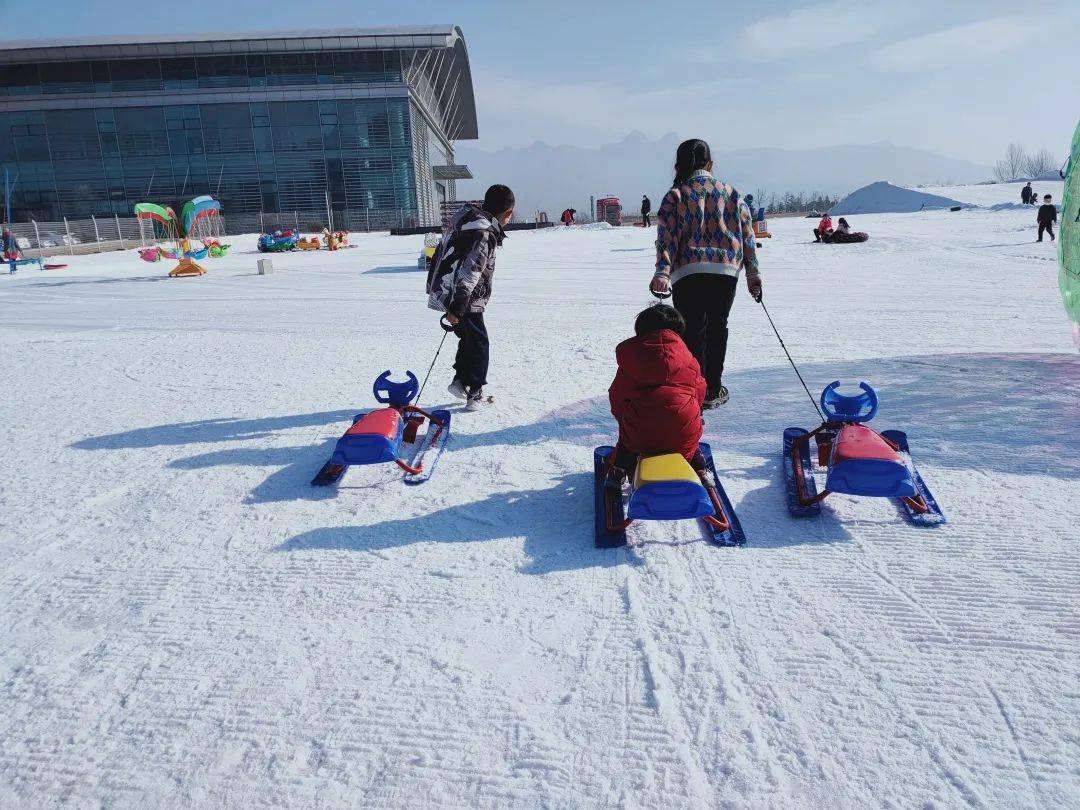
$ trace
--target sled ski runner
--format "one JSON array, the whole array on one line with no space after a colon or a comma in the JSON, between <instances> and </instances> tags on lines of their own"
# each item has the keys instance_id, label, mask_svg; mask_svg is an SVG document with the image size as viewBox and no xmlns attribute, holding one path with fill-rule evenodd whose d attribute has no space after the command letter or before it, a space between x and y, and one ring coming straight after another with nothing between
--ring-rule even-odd
<instances>
[{"instance_id":1,"label":"sled ski runner","mask_svg":"<svg viewBox=\"0 0 1080 810\"><path fill-rule=\"evenodd\" d=\"M625 501L623 490L615 491L604 486L604 479L614 451L612 446L597 447L594 452L594 511L595 547L610 548L627 545L626 530L635 520L666 520L699 519L711 541L722 546L741 546L747 540L728 497L718 479L709 444L701 443L699 447L706 460L706 473L699 476L680 454L646 455L640 458L631 480L629 499Z\"/></svg>"},{"instance_id":2,"label":"sled ski runner","mask_svg":"<svg viewBox=\"0 0 1080 810\"><path fill-rule=\"evenodd\" d=\"M946 522L946 517L911 459L906 432L890 430L879 433L865 424L876 414L878 407L876 391L864 381L860 383L861 393L849 396L838 394L839 380L824 388L820 401L825 418L821 425L811 431L796 427L785 429L783 437L783 464L788 510L794 517L810 517L820 514L822 501L831 493L890 498L910 524L921 526L939 525ZM814 465L810 450L810 439L816 439L818 466L826 471L825 487L819 490L814 477Z\"/></svg>"},{"instance_id":3,"label":"sled ski runner","mask_svg":"<svg viewBox=\"0 0 1080 810\"><path fill-rule=\"evenodd\" d=\"M390 371L385 371L375 382L373 390L376 401L389 406L357 415L352 425L337 442L333 453L311 482L313 486L330 486L338 484L349 466L393 462L404 471L403 483L416 486L428 481L450 437L451 413L445 409L427 411L410 403L417 396L418 382L413 372L408 372L408 380L402 384L389 382ZM428 425L423 437L418 440L418 432L426 421ZM408 456L402 456L402 449L407 449Z\"/></svg>"}]
</instances>

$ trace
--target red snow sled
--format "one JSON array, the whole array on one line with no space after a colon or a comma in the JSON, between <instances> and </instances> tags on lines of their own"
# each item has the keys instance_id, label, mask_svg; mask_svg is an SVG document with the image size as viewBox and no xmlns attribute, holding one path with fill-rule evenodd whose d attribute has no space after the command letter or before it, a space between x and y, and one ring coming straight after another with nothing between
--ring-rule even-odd
<instances>
[{"instance_id":1,"label":"red snow sled","mask_svg":"<svg viewBox=\"0 0 1080 810\"><path fill-rule=\"evenodd\" d=\"M826 420L812 431L790 427L784 431L783 453L789 511L796 517L819 515L821 502L831 493L893 498L909 522L919 525L934 525L946 522L943 513L911 460L906 434L900 431L877 432L865 424L878 412L878 396L867 382L860 382L861 394L843 395L838 392L840 381L834 381L823 390L819 401ZM825 487L819 493L813 474L814 468L809 447L811 437L817 441L817 464L826 469Z\"/></svg>"},{"instance_id":2,"label":"red snow sled","mask_svg":"<svg viewBox=\"0 0 1080 810\"><path fill-rule=\"evenodd\" d=\"M408 380L401 383L389 382L391 371L385 371L374 381L373 392L376 401L387 406L356 416L352 425L337 442L332 455L312 481L314 486L330 486L338 483L349 466L394 463L404 471L404 483L414 485L428 480L441 453L449 439L451 414L448 410L440 409L429 412L410 403L417 397L419 382L411 371L407 372ZM429 424L423 437L418 439L418 431L425 421ZM428 461L427 456L433 449L435 453ZM401 457L404 449L407 457Z\"/></svg>"}]
</instances>

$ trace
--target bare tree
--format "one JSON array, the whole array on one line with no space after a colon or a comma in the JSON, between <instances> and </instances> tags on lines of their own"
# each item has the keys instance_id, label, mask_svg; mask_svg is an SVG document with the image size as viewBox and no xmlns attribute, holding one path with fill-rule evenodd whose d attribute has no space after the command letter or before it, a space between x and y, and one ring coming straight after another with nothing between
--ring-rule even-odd
<instances>
[{"instance_id":1,"label":"bare tree","mask_svg":"<svg viewBox=\"0 0 1080 810\"><path fill-rule=\"evenodd\" d=\"M1043 148L1027 157L1024 167L1024 171L1029 179L1036 179L1057 169L1058 163L1054 156L1047 149Z\"/></svg>"},{"instance_id":2,"label":"bare tree","mask_svg":"<svg viewBox=\"0 0 1080 810\"><path fill-rule=\"evenodd\" d=\"M1023 147L1016 143L1011 143L1008 147L1004 158L995 164L995 176L1002 182L1010 182L1021 178L1026 169L1029 158Z\"/></svg>"}]
</instances>

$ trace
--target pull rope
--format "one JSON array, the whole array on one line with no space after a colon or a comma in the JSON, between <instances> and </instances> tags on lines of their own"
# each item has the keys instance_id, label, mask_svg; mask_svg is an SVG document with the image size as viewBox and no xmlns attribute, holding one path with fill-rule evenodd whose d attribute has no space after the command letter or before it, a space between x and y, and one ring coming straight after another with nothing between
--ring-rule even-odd
<instances>
[{"instance_id":1,"label":"pull rope","mask_svg":"<svg viewBox=\"0 0 1080 810\"><path fill-rule=\"evenodd\" d=\"M770 324L780 343L790 363L812 403L814 408L823 422L827 421L818 404L808 387L777 329L763 301L759 299L759 302L768 319Z\"/></svg>"},{"instance_id":2,"label":"pull rope","mask_svg":"<svg viewBox=\"0 0 1080 810\"><path fill-rule=\"evenodd\" d=\"M444 331L443 335L431 364L420 388L415 403L418 406L420 402L422 394L443 347L447 336L450 332Z\"/></svg>"}]
</instances>

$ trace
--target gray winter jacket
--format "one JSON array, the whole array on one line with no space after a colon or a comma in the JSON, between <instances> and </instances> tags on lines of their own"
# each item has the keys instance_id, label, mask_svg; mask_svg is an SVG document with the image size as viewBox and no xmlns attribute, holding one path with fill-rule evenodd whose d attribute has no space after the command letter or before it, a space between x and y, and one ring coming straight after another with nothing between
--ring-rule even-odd
<instances>
[{"instance_id":1,"label":"gray winter jacket","mask_svg":"<svg viewBox=\"0 0 1080 810\"><path fill-rule=\"evenodd\" d=\"M428 307L460 317L466 314L483 312L490 298L495 267L495 251L505 237L504 231L494 216L474 205L466 204L462 209L449 229L445 232L437 250L427 279Z\"/></svg>"}]
</instances>

